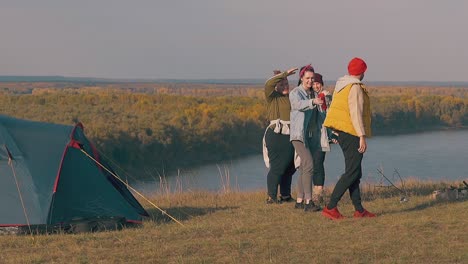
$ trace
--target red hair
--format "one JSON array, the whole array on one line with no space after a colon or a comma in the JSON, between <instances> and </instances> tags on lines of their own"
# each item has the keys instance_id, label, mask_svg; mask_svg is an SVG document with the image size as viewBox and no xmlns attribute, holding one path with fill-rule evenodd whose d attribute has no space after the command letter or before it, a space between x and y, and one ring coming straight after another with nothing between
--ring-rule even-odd
<instances>
[{"instance_id":1,"label":"red hair","mask_svg":"<svg viewBox=\"0 0 468 264\"><path fill-rule=\"evenodd\" d=\"M302 78L306 71L309 71L314 73L314 68L310 65L312 64L309 64L301 68L300 72L299 77Z\"/></svg>"}]
</instances>

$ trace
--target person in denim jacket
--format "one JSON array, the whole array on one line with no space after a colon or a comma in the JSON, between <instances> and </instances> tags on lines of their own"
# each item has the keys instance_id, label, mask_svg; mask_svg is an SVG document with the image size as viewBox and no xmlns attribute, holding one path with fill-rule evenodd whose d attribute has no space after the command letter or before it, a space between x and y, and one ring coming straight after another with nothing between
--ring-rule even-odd
<instances>
[{"instance_id":1,"label":"person in denim jacket","mask_svg":"<svg viewBox=\"0 0 468 264\"><path fill-rule=\"evenodd\" d=\"M290 92L289 98L291 105L291 109L290 140L293 144L294 148L300 159L300 174L297 181L297 196L295 208L302 208L306 211L319 211L321 208L312 202L312 186L313 164L313 160L311 152L311 148L315 148L317 145L313 138L320 138L320 136L315 135L316 131L316 122L311 122L318 112L318 106L320 106L325 102L319 98L313 98L312 89L314 79L314 69L310 64L301 68L299 76L299 85Z\"/></svg>"}]
</instances>

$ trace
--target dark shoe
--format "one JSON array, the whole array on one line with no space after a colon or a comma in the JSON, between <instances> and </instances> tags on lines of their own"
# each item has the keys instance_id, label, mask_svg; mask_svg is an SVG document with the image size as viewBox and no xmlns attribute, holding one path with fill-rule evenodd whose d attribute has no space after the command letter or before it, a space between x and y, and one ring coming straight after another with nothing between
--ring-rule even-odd
<instances>
[{"instance_id":1,"label":"dark shoe","mask_svg":"<svg viewBox=\"0 0 468 264\"><path fill-rule=\"evenodd\" d=\"M355 211L354 214L354 218L361 218L370 217L368 218L376 217L377 215L370 212L365 209L364 210L363 212Z\"/></svg>"},{"instance_id":2,"label":"dark shoe","mask_svg":"<svg viewBox=\"0 0 468 264\"><path fill-rule=\"evenodd\" d=\"M304 209L304 203L302 202L298 203L300 202L296 202L294 208L297 209Z\"/></svg>"},{"instance_id":3,"label":"dark shoe","mask_svg":"<svg viewBox=\"0 0 468 264\"><path fill-rule=\"evenodd\" d=\"M294 202L295 200L290 196L280 196L279 199L280 202L291 203L289 202Z\"/></svg>"},{"instance_id":4,"label":"dark shoe","mask_svg":"<svg viewBox=\"0 0 468 264\"><path fill-rule=\"evenodd\" d=\"M315 186L313 187L312 200L315 204L325 206L324 201L323 194L324 196L324 191L323 186Z\"/></svg>"},{"instance_id":5,"label":"dark shoe","mask_svg":"<svg viewBox=\"0 0 468 264\"><path fill-rule=\"evenodd\" d=\"M326 206L323 208L322 215L332 220L338 220L346 218L338 211L337 207L336 207L332 209L328 209L328 207Z\"/></svg>"},{"instance_id":6,"label":"dark shoe","mask_svg":"<svg viewBox=\"0 0 468 264\"><path fill-rule=\"evenodd\" d=\"M321 207L316 205L313 201L310 201L309 204L305 204L304 207L304 211L307 212L316 212L321 210L322 209Z\"/></svg>"},{"instance_id":7,"label":"dark shoe","mask_svg":"<svg viewBox=\"0 0 468 264\"><path fill-rule=\"evenodd\" d=\"M324 196L313 196L312 199L313 202L318 205L324 205L325 203L323 197Z\"/></svg>"},{"instance_id":8,"label":"dark shoe","mask_svg":"<svg viewBox=\"0 0 468 264\"><path fill-rule=\"evenodd\" d=\"M267 201L266 199L266 204L281 204L281 201L279 201L276 199L274 199L270 197L268 197Z\"/></svg>"}]
</instances>

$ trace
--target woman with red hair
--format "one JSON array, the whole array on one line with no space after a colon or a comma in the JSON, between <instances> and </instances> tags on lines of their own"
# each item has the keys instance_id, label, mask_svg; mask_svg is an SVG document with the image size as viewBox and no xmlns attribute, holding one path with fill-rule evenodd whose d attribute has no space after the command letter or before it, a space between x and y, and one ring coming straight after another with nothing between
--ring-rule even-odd
<instances>
[{"instance_id":1,"label":"woman with red hair","mask_svg":"<svg viewBox=\"0 0 468 264\"><path fill-rule=\"evenodd\" d=\"M312 89L314 78L314 69L310 64L301 68L299 76L300 78L298 86L291 91L289 98L291 105L291 124L290 139L300 159L300 174L297 181L297 195L295 208L300 209L304 208L304 211L319 211L321 208L312 201L312 178L314 166L312 155L312 151L317 145L313 139L318 137L315 134L315 123L312 121L317 112L317 107L319 107L324 103L322 99L313 97Z\"/></svg>"}]
</instances>

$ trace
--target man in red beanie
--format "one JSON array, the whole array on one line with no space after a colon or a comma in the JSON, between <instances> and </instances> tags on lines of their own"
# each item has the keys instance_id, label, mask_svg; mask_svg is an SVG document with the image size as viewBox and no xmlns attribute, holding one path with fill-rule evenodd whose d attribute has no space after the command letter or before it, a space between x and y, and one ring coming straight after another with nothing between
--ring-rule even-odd
<instances>
[{"instance_id":1,"label":"man in red beanie","mask_svg":"<svg viewBox=\"0 0 468 264\"><path fill-rule=\"evenodd\" d=\"M323 125L330 128L338 133L338 141L344 155L345 163L345 172L338 181L331 195L328 205L323 209L322 213L324 216L333 220L344 218L338 210L337 205L339 201L348 189L355 211L354 218L371 217L377 216L363 208L361 201L361 196L359 186L362 175L362 169L361 164L364 153L367 149L366 137L371 137L371 120L370 103L368 93L362 82L367 66L364 60L360 58L353 58L348 65L348 74L338 79L333 96L333 100Z\"/></svg>"}]
</instances>

